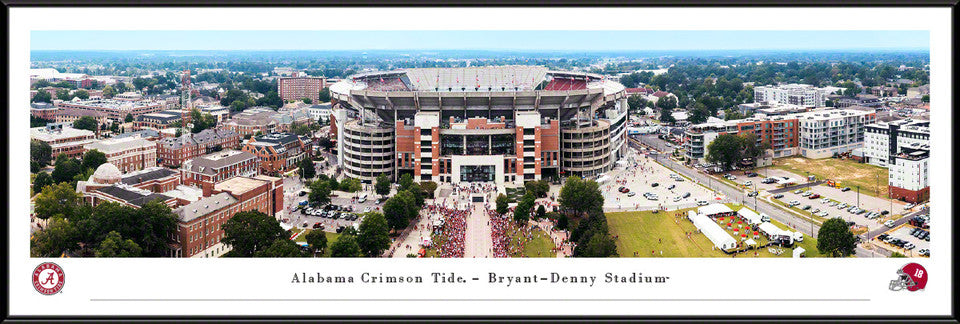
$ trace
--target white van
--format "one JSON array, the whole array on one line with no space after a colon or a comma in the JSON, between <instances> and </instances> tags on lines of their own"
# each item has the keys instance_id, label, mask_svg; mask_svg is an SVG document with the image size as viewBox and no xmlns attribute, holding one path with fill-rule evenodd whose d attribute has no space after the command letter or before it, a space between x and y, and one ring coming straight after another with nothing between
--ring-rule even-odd
<instances>
[{"instance_id":1,"label":"white van","mask_svg":"<svg viewBox=\"0 0 960 324\"><path fill-rule=\"evenodd\" d=\"M358 197L358 203L364 203L366 200L368 195L365 192Z\"/></svg>"},{"instance_id":2,"label":"white van","mask_svg":"<svg viewBox=\"0 0 960 324\"><path fill-rule=\"evenodd\" d=\"M794 233L794 241L798 242L802 242L803 240L803 235L800 231Z\"/></svg>"},{"instance_id":3,"label":"white van","mask_svg":"<svg viewBox=\"0 0 960 324\"><path fill-rule=\"evenodd\" d=\"M761 222L771 222L771 218L766 214L762 213L760 213L761 218Z\"/></svg>"}]
</instances>

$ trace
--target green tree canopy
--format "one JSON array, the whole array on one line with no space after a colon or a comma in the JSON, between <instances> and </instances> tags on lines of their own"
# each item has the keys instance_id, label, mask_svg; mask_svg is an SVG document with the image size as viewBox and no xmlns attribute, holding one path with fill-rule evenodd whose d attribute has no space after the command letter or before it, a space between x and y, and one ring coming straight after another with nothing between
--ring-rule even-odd
<instances>
[{"instance_id":1,"label":"green tree canopy","mask_svg":"<svg viewBox=\"0 0 960 324\"><path fill-rule=\"evenodd\" d=\"M71 217L75 209L82 201L82 196L74 190L74 188L68 183L59 183L45 186L35 199L35 207L34 211L37 217L43 219L47 219L56 216L67 218Z\"/></svg>"},{"instance_id":2,"label":"green tree canopy","mask_svg":"<svg viewBox=\"0 0 960 324\"><path fill-rule=\"evenodd\" d=\"M601 210L604 199L600 191L598 183L592 180L585 180L579 177L572 176L567 178L560 192L559 200L563 209L567 211L573 211L577 216L595 210Z\"/></svg>"},{"instance_id":3,"label":"green tree canopy","mask_svg":"<svg viewBox=\"0 0 960 324\"><path fill-rule=\"evenodd\" d=\"M268 257L279 258L304 257L306 256L297 244L287 238L277 238L265 248L262 250L254 253L254 257Z\"/></svg>"},{"instance_id":4,"label":"green tree canopy","mask_svg":"<svg viewBox=\"0 0 960 324\"><path fill-rule=\"evenodd\" d=\"M83 116L73 122L72 126L76 129L83 129L95 132L98 130L98 121L94 118L90 116Z\"/></svg>"},{"instance_id":5,"label":"green tree canopy","mask_svg":"<svg viewBox=\"0 0 960 324\"><path fill-rule=\"evenodd\" d=\"M34 194L42 192L43 188L53 184L53 180L51 176L46 172L39 172L36 176L33 182L33 190Z\"/></svg>"},{"instance_id":6,"label":"green tree canopy","mask_svg":"<svg viewBox=\"0 0 960 324\"><path fill-rule=\"evenodd\" d=\"M112 86L108 85L102 89L102 96L107 99L111 99L116 93L116 91Z\"/></svg>"},{"instance_id":7,"label":"green tree canopy","mask_svg":"<svg viewBox=\"0 0 960 324\"><path fill-rule=\"evenodd\" d=\"M310 184L311 193L309 193L308 200L313 204L322 206L328 204L330 201L331 188L330 183L326 181L322 181L318 180Z\"/></svg>"},{"instance_id":8,"label":"green tree canopy","mask_svg":"<svg viewBox=\"0 0 960 324\"><path fill-rule=\"evenodd\" d=\"M496 206L496 210L499 215L503 215L507 213L508 211L508 201L509 199L505 195L501 193L497 197L495 201Z\"/></svg>"},{"instance_id":9,"label":"green tree canopy","mask_svg":"<svg viewBox=\"0 0 960 324\"><path fill-rule=\"evenodd\" d=\"M740 160L742 155L742 149L743 141L737 135L731 134L719 134L707 147L706 161L720 164L724 170L728 170Z\"/></svg>"},{"instance_id":10,"label":"green tree canopy","mask_svg":"<svg viewBox=\"0 0 960 324\"><path fill-rule=\"evenodd\" d=\"M76 159L68 158L62 154L56 158L55 168L51 175L56 183L68 182L73 180L75 176L82 171L79 163Z\"/></svg>"},{"instance_id":11,"label":"green tree canopy","mask_svg":"<svg viewBox=\"0 0 960 324\"><path fill-rule=\"evenodd\" d=\"M677 108L678 104L677 99L675 96L671 96L667 95L658 99L656 105L658 108L665 109L672 109Z\"/></svg>"},{"instance_id":12,"label":"green tree canopy","mask_svg":"<svg viewBox=\"0 0 960 324\"><path fill-rule=\"evenodd\" d=\"M89 93L85 90L81 90L76 90L73 95L75 97L77 97L84 100L89 98Z\"/></svg>"},{"instance_id":13,"label":"green tree canopy","mask_svg":"<svg viewBox=\"0 0 960 324\"><path fill-rule=\"evenodd\" d=\"M360 257L362 252L357 240L354 235L346 234L341 234L341 236L332 244L330 248L332 257Z\"/></svg>"},{"instance_id":14,"label":"green tree canopy","mask_svg":"<svg viewBox=\"0 0 960 324\"><path fill-rule=\"evenodd\" d=\"M73 250L77 247L78 240L77 229L67 220L60 216L56 216L49 219L48 223L44 229L33 234L30 241L30 253L31 257L59 257L65 252Z\"/></svg>"},{"instance_id":15,"label":"green tree canopy","mask_svg":"<svg viewBox=\"0 0 960 324\"><path fill-rule=\"evenodd\" d=\"M383 211L388 223L389 227L395 230L403 230L408 224L410 219L414 218L418 212L415 200L412 193L408 191L401 191L387 200L384 204Z\"/></svg>"},{"instance_id":16,"label":"green tree canopy","mask_svg":"<svg viewBox=\"0 0 960 324\"><path fill-rule=\"evenodd\" d=\"M340 190L343 191L353 193L361 190L361 185L360 180L353 178L346 178L340 182Z\"/></svg>"},{"instance_id":17,"label":"green tree canopy","mask_svg":"<svg viewBox=\"0 0 960 324\"><path fill-rule=\"evenodd\" d=\"M383 215L378 212L367 212L359 227L358 243L365 256L370 257L380 257L385 250L390 246L391 241L388 235L389 229L387 222Z\"/></svg>"},{"instance_id":18,"label":"green tree canopy","mask_svg":"<svg viewBox=\"0 0 960 324\"><path fill-rule=\"evenodd\" d=\"M298 173L301 179L313 179L316 175L316 170L313 163L314 162L310 159L305 158L300 161Z\"/></svg>"},{"instance_id":19,"label":"green tree canopy","mask_svg":"<svg viewBox=\"0 0 960 324\"><path fill-rule=\"evenodd\" d=\"M390 193L390 187L392 183L388 176L385 174L380 174L376 179L375 187L375 191L378 195L385 196Z\"/></svg>"},{"instance_id":20,"label":"green tree canopy","mask_svg":"<svg viewBox=\"0 0 960 324\"><path fill-rule=\"evenodd\" d=\"M102 242L97 246L95 253L96 257L141 257L142 250L137 243L130 239L124 240L118 232L114 231L110 231Z\"/></svg>"},{"instance_id":21,"label":"green tree canopy","mask_svg":"<svg viewBox=\"0 0 960 324\"><path fill-rule=\"evenodd\" d=\"M50 145L44 142L37 140L31 140L31 161L36 162L41 166L45 166L49 165L52 159L52 149Z\"/></svg>"},{"instance_id":22,"label":"green tree canopy","mask_svg":"<svg viewBox=\"0 0 960 324\"><path fill-rule=\"evenodd\" d=\"M73 97L70 93L70 89L60 89L56 91L56 95L57 99L64 101L68 101L72 99Z\"/></svg>"},{"instance_id":23,"label":"green tree canopy","mask_svg":"<svg viewBox=\"0 0 960 324\"><path fill-rule=\"evenodd\" d=\"M841 218L837 217L825 221L821 226L818 232L818 237L817 248L822 255L829 255L833 257L845 257L854 254L856 246L856 239L854 235L850 230L845 220Z\"/></svg>"},{"instance_id":24,"label":"green tree canopy","mask_svg":"<svg viewBox=\"0 0 960 324\"><path fill-rule=\"evenodd\" d=\"M82 159L81 165L81 169L87 170L88 169L92 169L94 170L102 164L107 163L107 159L105 154L96 149L92 149L84 153Z\"/></svg>"},{"instance_id":25,"label":"green tree canopy","mask_svg":"<svg viewBox=\"0 0 960 324\"><path fill-rule=\"evenodd\" d=\"M306 234L305 239L309 245L312 251L314 251L315 255L324 253L323 252L326 248L328 243L326 235L324 231L320 230L313 230Z\"/></svg>"},{"instance_id":26,"label":"green tree canopy","mask_svg":"<svg viewBox=\"0 0 960 324\"><path fill-rule=\"evenodd\" d=\"M531 210L533 207L535 202L535 198L531 192L527 192L522 198L516 207L514 211L513 219L516 223L521 225L525 225L529 219Z\"/></svg>"},{"instance_id":27,"label":"green tree canopy","mask_svg":"<svg viewBox=\"0 0 960 324\"><path fill-rule=\"evenodd\" d=\"M40 90L31 98L31 102L40 102L51 103L52 101L52 97L50 93L48 91L44 90Z\"/></svg>"},{"instance_id":28,"label":"green tree canopy","mask_svg":"<svg viewBox=\"0 0 960 324\"><path fill-rule=\"evenodd\" d=\"M259 211L254 210L240 212L236 214L223 225L224 236L222 242L232 246L232 251L228 253L230 256L249 257L253 256L258 252L270 247L277 239L287 239L286 232L281 228L279 223L274 218Z\"/></svg>"}]
</instances>

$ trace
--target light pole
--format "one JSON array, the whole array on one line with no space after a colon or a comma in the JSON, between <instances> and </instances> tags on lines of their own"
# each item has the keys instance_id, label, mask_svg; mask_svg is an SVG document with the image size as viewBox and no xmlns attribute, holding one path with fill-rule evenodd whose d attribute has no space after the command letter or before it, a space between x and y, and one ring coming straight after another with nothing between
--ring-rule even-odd
<instances>
[{"instance_id":1,"label":"light pole","mask_svg":"<svg viewBox=\"0 0 960 324\"><path fill-rule=\"evenodd\" d=\"M857 185L857 206L859 209L860 201L860 187L861 186Z\"/></svg>"}]
</instances>

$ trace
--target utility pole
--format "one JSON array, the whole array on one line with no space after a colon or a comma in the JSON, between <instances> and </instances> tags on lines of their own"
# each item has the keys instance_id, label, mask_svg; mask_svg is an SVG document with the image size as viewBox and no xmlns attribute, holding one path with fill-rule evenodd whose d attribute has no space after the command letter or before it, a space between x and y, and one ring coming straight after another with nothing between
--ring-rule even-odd
<instances>
[{"instance_id":1,"label":"utility pole","mask_svg":"<svg viewBox=\"0 0 960 324\"><path fill-rule=\"evenodd\" d=\"M857 206L859 209L860 201L860 187L861 186L857 185Z\"/></svg>"}]
</instances>

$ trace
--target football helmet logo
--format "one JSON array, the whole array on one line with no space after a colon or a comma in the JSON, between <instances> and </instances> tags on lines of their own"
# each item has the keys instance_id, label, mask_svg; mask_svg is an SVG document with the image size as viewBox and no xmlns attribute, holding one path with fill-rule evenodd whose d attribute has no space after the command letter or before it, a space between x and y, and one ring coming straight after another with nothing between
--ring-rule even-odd
<instances>
[{"instance_id":1,"label":"football helmet logo","mask_svg":"<svg viewBox=\"0 0 960 324\"><path fill-rule=\"evenodd\" d=\"M889 289L893 291L898 291L906 288L909 291L915 291L924 289L927 282L927 273L924 267L916 263L909 263L902 267L897 271L898 279L890 281Z\"/></svg>"}]
</instances>

